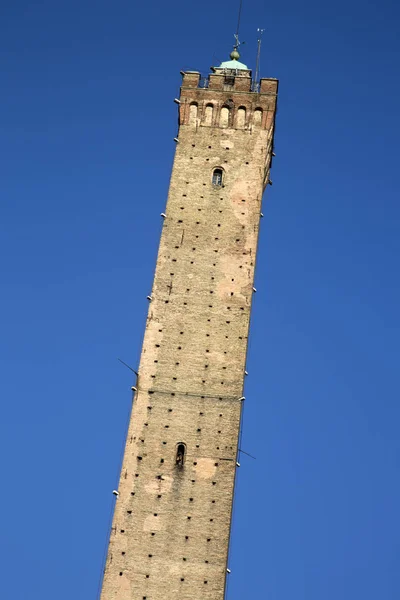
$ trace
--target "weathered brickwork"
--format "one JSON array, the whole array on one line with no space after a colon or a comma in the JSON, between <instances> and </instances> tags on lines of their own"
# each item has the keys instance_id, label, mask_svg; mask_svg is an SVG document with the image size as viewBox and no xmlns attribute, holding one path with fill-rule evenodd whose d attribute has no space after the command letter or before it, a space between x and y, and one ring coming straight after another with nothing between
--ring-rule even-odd
<instances>
[{"instance_id":1,"label":"weathered brickwork","mask_svg":"<svg viewBox=\"0 0 400 600\"><path fill-rule=\"evenodd\" d=\"M137 384L120 480L101 596L101 600L223 600L224 596L233 494L242 404L243 385L262 195L268 181L272 150L277 87L277 80L261 80L260 93L250 92L250 72L229 75L216 68L207 88L199 88L199 73L183 73L179 112L179 133L148 315ZM214 175L215 168L222 170L222 184Z\"/></svg>"}]
</instances>

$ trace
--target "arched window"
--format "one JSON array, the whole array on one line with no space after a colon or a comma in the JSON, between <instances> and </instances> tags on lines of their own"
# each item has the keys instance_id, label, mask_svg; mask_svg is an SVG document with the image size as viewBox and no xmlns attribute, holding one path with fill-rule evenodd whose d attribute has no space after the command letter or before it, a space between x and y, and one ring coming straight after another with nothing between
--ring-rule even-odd
<instances>
[{"instance_id":1,"label":"arched window","mask_svg":"<svg viewBox=\"0 0 400 600\"><path fill-rule=\"evenodd\" d=\"M217 168L215 169L214 169L212 177L212 184L216 186L222 186L223 173L222 170L223 169Z\"/></svg>"},{"instance_id":2,"label":"arched window","mask_svg":"<svg viewBox=\"0 0 400 600\"><path fill-rule=\"evenodd\" d=\"M254 126L257 127L261 127L262 121L262 112L263 112L261 108L257 108L254 112Z\"/></svg>"},{"instance_id":3,"label":"arched window","mask_svg":"<svg viewBox=\"0 0 400 600\"><path fill-rule=\"evenodd\" d=\"M243 128L245 127L246 117L246 108L242 106L243 107L239 107L237 113L237 128Z\"/></svg>"},{"instance_id":4,"label":"arched window","mask_svg":"<svg viewBox=\"0 0 400 600\"><path fill-rule=\"evenodd\" d=\"M213 105L211 104L207 104L205 108L205 112L204 125L209 126L213 125L212 124L213 110Z\"/></svg>"},{"instance_id":5,"label":"arched window","mask_svg":"<svg viewBox=\"0 0 400 600\"><path fill-rule=\"evenodd\" d=\"M190 106L189 119L189 124L194 125L196 125L197 115L198 107L196 103L192 103Z\"/></svg>"},{"instance_id":6,"label":"arched window","mask_svg":"<svg viewBox=\"0 0 400 600\"><path fill-rule=\"evenodd\" d=\"M221 109L220 116L220 126L223 127L228 127L229 125L229 121L230 111L228 107L227 106L223 106Z\"/></svg>"},{"instance_id":7,"label":"arched window","mask_svg":"<svg viewBox=\"0 0 400 600\"><path fill-rule=\"evenodd\" d=\"M185 459L186 446L182 443L177 444L176 461L176 466L181 467L183 467Z\"/></svg>"}]
</instances>

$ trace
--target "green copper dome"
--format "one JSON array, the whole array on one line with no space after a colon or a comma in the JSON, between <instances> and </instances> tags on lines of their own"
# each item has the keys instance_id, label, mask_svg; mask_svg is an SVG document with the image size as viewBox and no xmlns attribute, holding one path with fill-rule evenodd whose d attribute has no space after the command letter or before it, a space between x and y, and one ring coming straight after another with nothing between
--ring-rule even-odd
<instances>
[{"instance_id":1,"label":"green copper dome","mask_svg":"<svg viewBox=\"0 0 400 600\"><path fill-rule=\"evenodd\" d=\"M240 62L239 61L240 55L236 48L236 46L232 52L231 51L230 58L232 60L222 62L219 68L227 69L248 70L248 67L244 64Z\"/></svg>"},{"instance_id":2,"label":"green copper dome","mask_svg":"<svg viewBox=\"0 0 400 600\"><path fill-rule=\"evenodd\" d=\"M229 60L231 61L226 61L222 62L219 68L227 69L248 70L248 67L244 64L236 60Z\"/></svg>"}]
</instances>

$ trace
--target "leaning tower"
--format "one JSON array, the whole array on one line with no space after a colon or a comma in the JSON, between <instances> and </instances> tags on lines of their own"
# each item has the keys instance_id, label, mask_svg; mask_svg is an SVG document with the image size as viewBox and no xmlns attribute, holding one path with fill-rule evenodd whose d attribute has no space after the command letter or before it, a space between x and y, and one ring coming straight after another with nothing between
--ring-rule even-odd
<instances>
[{"instance_id":1,"label":"leaning tower","mask_svg":"<svg viewBox=\"0 0 400 600\"><path fill-rule=\"evenodd\" d=\"M167 203L163 215L163 225L141 356L117 497L100 600L224 600L234 487L237 465L247 347L262 197L269 178L272 156L278 80L265 78L253 82L250 70L240 61L236 48L229 60L214 68L206 79L194 71L182 72L182 84L178 103L179 129Z\"/></svg>"}]
</instances>

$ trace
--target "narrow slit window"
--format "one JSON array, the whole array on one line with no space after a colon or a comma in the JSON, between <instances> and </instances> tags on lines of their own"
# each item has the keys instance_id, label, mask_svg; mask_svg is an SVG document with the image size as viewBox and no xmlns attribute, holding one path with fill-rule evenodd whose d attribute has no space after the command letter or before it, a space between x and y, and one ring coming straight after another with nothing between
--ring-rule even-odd
<instances>
[{"instance_id":1,"label":"narrow slit window","mask_svg":"<svg viewBox=\"0 0 400 600\"><path fill-rule=\"evenodd\" d=\"M212 180L212 184L216 186L222 186L222 169L216 168L213 172Z\"/></svg>"},{"instance_id":2,"label":"narrow slit window","mask_svg":"<svg viewBox=\"0 0 400 600\"><path fill-rule=\"evenodd\" d=\"M185 454L186 448L184 444L183 443L179 443L177 447L176 460L176 465L179 467L183 467L185 459Z\"/></svg>"}]
</instances>

